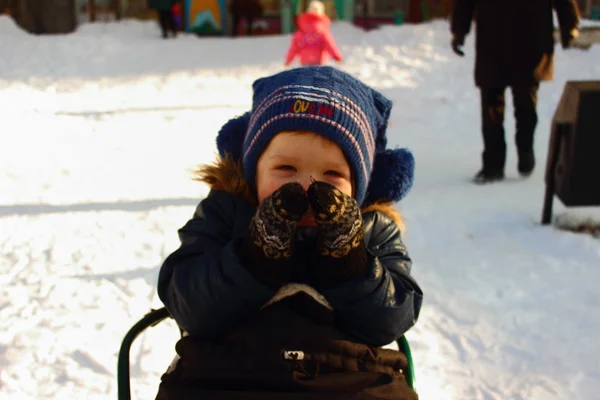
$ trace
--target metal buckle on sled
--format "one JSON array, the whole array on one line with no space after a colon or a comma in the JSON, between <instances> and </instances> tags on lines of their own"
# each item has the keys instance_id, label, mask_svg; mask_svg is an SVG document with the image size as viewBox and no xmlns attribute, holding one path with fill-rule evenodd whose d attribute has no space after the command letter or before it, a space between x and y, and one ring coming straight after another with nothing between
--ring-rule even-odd
<instances>
[{"instance_id":1,"label":"metal buckle on sled","mask_svg":"<svg viewBox=\"0 0 600 400\"><path fill-rule=\"evenodd\" d=\"M282 354L284 359L287 360L304 360L304 352L302 351L283 351Z\"/></svg>"}]
</instances>

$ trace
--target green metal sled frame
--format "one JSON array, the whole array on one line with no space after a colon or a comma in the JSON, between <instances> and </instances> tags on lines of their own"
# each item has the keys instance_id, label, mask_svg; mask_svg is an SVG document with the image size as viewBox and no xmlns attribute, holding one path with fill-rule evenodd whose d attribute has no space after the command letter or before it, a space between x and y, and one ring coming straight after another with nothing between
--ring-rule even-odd
<instances>
[{"instance_id":1,"label":"green metal sled frame","mask_svg":"<svg viewBox=\"0 0 600 400\"><path fill-rule=\"evenodd\" d=\"M146 328L154 326L171 316L165 307L154 310L152 310L147 314L130 329L123 340L119 351L117 375L118 382L118 400L131 400L130 379L130 352L133 342ZM408 363L408 370L404 372L408 385L415 391L415 378L413 361L409 343L403 335L397 342L400 351L406 355Z\"/></svg>"}]
</instances>

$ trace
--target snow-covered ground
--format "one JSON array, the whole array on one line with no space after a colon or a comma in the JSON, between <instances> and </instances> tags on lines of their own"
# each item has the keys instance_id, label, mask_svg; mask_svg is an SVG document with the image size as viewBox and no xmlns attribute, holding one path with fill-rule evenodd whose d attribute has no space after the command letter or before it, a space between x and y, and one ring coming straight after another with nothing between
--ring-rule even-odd
<instances>
[{"instance_id":1,"label":"snow-covered ground","mask_svg":"<svg viewBox=\"0 0 600 400\"><path fill-rule=\"evenodd\" d=\"M126 331L151 308L161 306L154 287L162 260L178 246L177 229L184 224L208 189L189 179L191 167L214 159L216 130L229 118L249 108L251 101L250 84L255 78L281 70L289 37L199 39L184 34L175 40L161 41L157 26L149 21L86 25L68 36L31 36L17 29L6 16L0 20L0 398L10 400L47 399L116 399L116 355ZM411 147L417 160L416 185L399 207L408 220L406 242L414 261L414 274L426 293L419 324L407 334L414 352L418 389L422 399L440 400L451 399L597 399L600 387L598 334L600 330L600 239L539 225L544 190L543 175L552 116L566 80L600 79L600 46L585 52L556 50L556 80L541 85L536 146L539 167L526 182L518 178L513 145L509 152L506 182L483 187L468 182L480 165L479 96L473 84L473 36L468 37L465 59L452 55L446 21L423 25L392 27L366 33L343 23L332 28L346 59L340 67L381 90L395 102L389 134L391 145ZM134 399L152 399L160 378L173 356L178 332L171 320L145 332L133 347L131 368ZM600 208L566 209L556 200L556 214L600 219ZM514 121L510 93L507 97L507 138L512 142Z\"/></svg>"},{"instance_id":2,"label":"snow-covered ground","mask_svg":"<svg viewBox=\"0 0 600 400\"><path fill-rule=\"evenodd\" d=\"M600 21L598 20L583 19L580 23L580 27L584 28L593 27L595 28L600 27Z\"/></svg>"}]
</instances>

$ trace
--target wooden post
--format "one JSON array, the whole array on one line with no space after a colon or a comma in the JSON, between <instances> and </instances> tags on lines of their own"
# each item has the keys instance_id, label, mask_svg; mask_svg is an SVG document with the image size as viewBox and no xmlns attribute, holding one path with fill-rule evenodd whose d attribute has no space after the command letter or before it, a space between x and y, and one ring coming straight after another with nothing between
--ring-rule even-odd
<instances>
[{"instance_id":1,"label":"wooden post","mask_svg":"<svg viewBox=\"0 0 600 400\"><path fill-rule=\"evenodd\" d=\"M96 20L96 4L95 0L88 0L88 5L89 21L91 22L95 22Z\"/></svg>"},{"instance_id":2,"label":"wooden post","mask_svg":"<svg viewBox=\"0 0 600 400\"><path fill-rule=\"evenodd\" d=\"M581 14L589 18L589 17L591 14L592 4L592 0L585 0L585 8L582 10L580 10Z\"/></svg>"},{"instance_id":3,"label":"wooden post","mask_svg":"<svg viewBox=\"0 0 600 400\"><path fill-rule=\"evenodd\" d=\"M353 0L346 0L344 3L344 20L350 22L353 26L354 22L354 19L355 1Z\"/></svg>"},{"instance_id":4,"label":"wooden post","mask_svg":"<svg viewBox=\"0 0 600 400\"><path fill-rule=\"evenodd\" d=\"M118 21L120 21L122 17L122 4L121 0L113 0L114 4L115 19Z\"/></svg>"},{"instance_id":5,"label":"wooden post","mask_svg":"<svg viewBox=\"0 0 600 400\"><path fill-rule=\"evenodd\" d=\"M566 127L565 124L558 124L557 126L556 139L554 143L554 147L551 154L550 174L548 183L546 181L546 186L542 216L542 225L549 225L552 219L552 212L553 200L555 192L555 187L556 169L561 149Z\"/></svg>"},{"instance_id":6,"label":"wooden post","mask_svg":"<svg viewBox=\"0 0 600 400\"><path fill-rule=\"evenodd\" d=\"M292 6L289 0L281 0L280 5L281 32L283 34L288 34L292 33Z\"/></svg>"}]
</instances>

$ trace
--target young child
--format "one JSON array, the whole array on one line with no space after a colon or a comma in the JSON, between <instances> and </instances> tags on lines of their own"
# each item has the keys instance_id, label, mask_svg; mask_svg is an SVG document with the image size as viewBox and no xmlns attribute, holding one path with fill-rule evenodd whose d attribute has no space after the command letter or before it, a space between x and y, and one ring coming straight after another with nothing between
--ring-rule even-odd
<instances>
[{"instance_id":1,"label":"young child","mask_svg":"<svg viewBox=\"0 0 600 400\"><path fill-rule=\"evenodd\" d=\"M331 23L329 17L325 14L323 2L313 0L309 5L308 10L297 18L298 29L292 37L285 61L286 66L290 65L297 56L299 56L301 65L305 66L316 65L322 65L326 63L329 55L339 62L342 62L342 55L329 29Z\"/></svg>"},{"instance_id":2,"label":"young child","mask_svg":"<svg viewBox=\"0 0 600 400\"><path fill-rule=\"evenodd\" d=\"M410 275L411 261L401 239L401 220L389 205L401 199L412 186L414 163L411 153L404 149L386 150L386 129L392 104L386 97L345 73L330 67L306 67L286 71L255 81L252 110L224 125L216 139L220 156L215 164L200 167L197 178L211 186L211 191L198 207L193 218L179 231L182 246L167 258L159 274L158 295L185 334L176 346L177 358L162 379L157 400L170 399L418 399L416 394L407 384L402 372L408 362L401 352L379 348L401 337L417 321L422 301L422 291Z\"/></svg>"}]
</instances>

